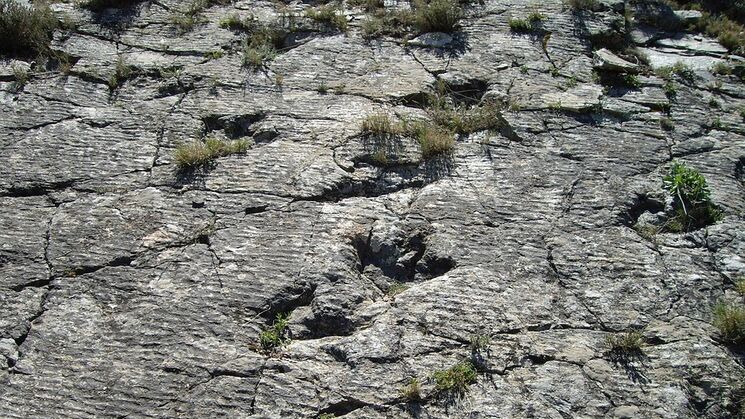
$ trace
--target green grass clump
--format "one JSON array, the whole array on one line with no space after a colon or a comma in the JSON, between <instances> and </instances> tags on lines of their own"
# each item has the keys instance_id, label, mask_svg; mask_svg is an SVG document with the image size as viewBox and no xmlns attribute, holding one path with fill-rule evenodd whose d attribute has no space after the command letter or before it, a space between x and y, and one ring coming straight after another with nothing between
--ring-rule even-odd
<instances>
[{"instance_id":1,"label":"green grass clump","mask_svg":"<svg viewBox=\"0 0 745 419\"><path fill-rule=\"evenodd\" d=\"M273 60L284 46L284 32L278 26L254 22L250 24L249 34L243 44L243 64L248 67L257 68L264 64L265 62Z\"/></svg>"},{"instance_id":2,"label":"green grass clump","mask_svg":"<svg viewBox=\"0 0 745 419\"><path fill-rule=\"evenodd\" d=\"M631 331L629 332L606 336L606 344L610 351L620 352L629 354L641 351L641 349L644 344L643 336L641 332L637 331Z\"/></svg>"},{"instance_id":3,"label":"green grass clump","mask_svg":"<svg viewBox=\"0 0 745 419\"><path fill-rule=\"evenodd\" d=\"M394 123L387 114L381 112L369 115L362 121L362 130L364 133L376 135L393 134L400 134L401 129L398 124Z\"/></svg>"},{"instance_id":4,"label":"green grass clump","mask_svg":"<svg viewBox=\"0 0 745 419\"><path fill-rule=\"evenodd\" d=\"M455 133L451 130L445 127L431 123L419 121L409 124L406 131L418 141L421 149L422 156L426 159L449 153L451 152L455 145Z\"/></svg>"},{"instance_id":5,"label":"green grass clump","mask_svg":"<svg viewBox=\"0 0 745 419\"><path fill-rule=\"evenodd\" d=\"M385 35L397 37L403 36L415 25L415 14L410 10L401 10L389 11L381 10L380 12L366 18L362 23L363 37L368 39L378 37Z\"/></svg>"},{"instance_id":6,"label":"green grass clump","mask_svg":"<svg viewBox=\"0 0 745 419\"><path fill-rule=\"evenodd\" d=\"M408 402L417 402L421 400L421 386L419 380L416 378L412 378L407 385L401 388L401 395L404 400Z\"/></svg>"},{"instance_id":7,"label":"green grass clump","mask_svg":"<svg viewBox=\"0 0 745 419\"><path fill-rule=\"evenodd\" d=\"M737 344L745 343L745 310L742 306L730 305L720 303L714 307L714 326L718 328L721 336L724 341Z\"/></svg>"},{"instance_id":8,"label":"green grass clump","mask_svg":"<svg viewBox=\"0 0 745 419\"><path fill-rule=\"evenodd\" d=\"M545 19L545 15L535 11L530 13L526 19L514 18L510 18L508 21L510 28L513 32L524 33L529 33L534 31L538 29L538 25Z\"/></svg>"},{"instance_id":9,"label":"green grass clump","mask_svg":"<svg viewBox=\"0 0 745 419\"><path fill-rule=\"evenodd\" d=\"M244 153L248 147L248 142L244 140L226 141L214 138L207 138L204 142L198 141L179 145L175 150L174 159L176 164L179 169L191 169L203 166L219 157L234 154Z\"/></svg>"},{"instance_id":10,"label":"green grass clump","mask_svg":"<svg viewBox=\"0 0 745 419\"><path fill-rule=\"evenodd\" d=\"M327 25L342 32L346 32L348 27L347 19L342 10L337 7L330 5L324 5L317 7L307 9L305 15L308 18L322 24Z\"/></svg>"},{"instance_id":11,"label":"green grass clump","mask_svg":"<svg viewBox=\"0 0 745 419\"><path fill-rule=\"evenodd\" d=\"M58 27L58 22L47 5L42 3L34 6L26 6L14 0L0 0L0 54L6 54L14 56L32 57L38 55L50 55L50 46L52 32Z\"/></svg>"},{"instance_id":12,"label":"green grass clump","mask_svg":"<svg viewBox=\"0 0 745 419\"><path fill-rule=\"evenodd\" d=\"M711 201L707 181L697 170L686 167L683 163L674 162L669 172L663 179L663 185L673 197L673 207L676 215L670 219L667 224L668 230L676 232L688 231L708 225L721 219L722 214Z\"/></svg>"},{"instance_id":13,"label":"green grass clump","mask_svg":"<svg viewBox=\"0 0 745 419\"><path fill-rule=\"evenodd\" d=\"M127 64L122 56L119 56L115 65L115 69L113 74L109 77L108 83L110 90L113 91L123 84L123 82L132 76L135 70L133 66Z\"/></svg>"},{"instance_id":14,"label":"green grass clump","mask_svg":"<svg viewBox=\"0 0 745 419\"><path fill-rule=\"evenodd\" d=\"M422 0L415 2L415 9L414 24L416 28L420 33L433 32L440 32L451 33L455 31L459 21L463 17L463 12L458 1L454 0L433 0L427 3Z\"/></svg>"},{"instance_id":15,"label":"green grass clump","mask_svg":"<svg viewBox=\"0 0 745 419\"><path fill-rule=\"evenodd\" d=\"M735 287L736 291L742 295L745 296L745 277L742 277L736 282Z\"/></svg>"},{"instance_id":16,"label":"green grass clump","mask_svg":"<svg viewBox=\"0 0 745 419\"><path fill-rule=\"evenodd\" d=\"M476 369L471 361L466 360L459 363L446 370L435 371L433 375L436 390L440 392L448 392L463 393L467 391L469 385L476 381L477 375Z\"/></svg>"},{"instance_id":17,"label":"green grass clump","mask_svg":"<svg viewBox=\"0 0 745 419\"><path fill-rule=\"evenodd\" d=\"M14 79L12 85L12 91L18 92L22 90L30 79L30 72L21 67L17 67L13 66L12 69L14 75Z\"/></svg>"},{"instance_id":18,"label":"green grass clump","mask_svg":"<svg viewBox=\"0 0 745 419\"><path fill-rule=\"evenodd\" d=\"M695 79L695 73L689 66L682 62L680 60L674 64L675 65L662 67L656 70L656 74L660 77L667 81L673 80L673 76L677 76L683 80L689 82L693 82Z\"/></svg>"},{"instance_id":19,"label":"green grass clump","mask_svg":"<svg viewBox=\"0 0 745 419\"><path fill-rule=\"evenodd\" d=\"M185 9L171 15L170 19L171 23L177 27L182 34L190 31L197 25L205 22L201 15L204 11L204 10L213 5L225 5L230 4L230 0L191 0L187 4Z\"/></svg>"},{"instance_id":20,"label":"green grass clump","mask_svg":"<svg viewBox=\"0 0 745 419\"><path fill-rule=\"evenodd\" d=\"M289 322L287 314L278 313L271 327L261 332L259 338L262 348L266 351L270 351L283 345L289 340L287 337L287 327Z\"/></svg>"}]
</instances>

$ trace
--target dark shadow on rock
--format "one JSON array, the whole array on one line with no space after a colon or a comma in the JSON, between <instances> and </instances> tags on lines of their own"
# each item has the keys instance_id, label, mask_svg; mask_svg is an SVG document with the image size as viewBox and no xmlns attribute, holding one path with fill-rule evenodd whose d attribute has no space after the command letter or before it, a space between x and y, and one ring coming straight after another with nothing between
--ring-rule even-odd
<instances>
[{"instance_id":1,"label":"dark shadow on rock","mask_svg":"<svg viewBox=\"0 0 745 419\"><path fill-rule=\"evenodd\" d=\"M139 15L141 7L142 0L127 0L125 1L112 2L100 1L94 1L91 6L86 7L91 10L93 21L98 24L108 29L114 33L118 33L131 25L135 18ZM109 6L108 3L114 4L117 7Z\"/></svg>"},{"instance_id":2,"label":"dark shadow on rock","mask_svg":"<svg viewBox=\"0 0 745 419\"><path fill-rule=\"evenodd\" d=\"M642 370L645 366L645 362L649 359L640 349L632 350L626 350L615 348L608 351L608 359L616 366L624 369L629 379L633 382L642 385L649 383L649 380Z\"/></svg>"}]
</instances>

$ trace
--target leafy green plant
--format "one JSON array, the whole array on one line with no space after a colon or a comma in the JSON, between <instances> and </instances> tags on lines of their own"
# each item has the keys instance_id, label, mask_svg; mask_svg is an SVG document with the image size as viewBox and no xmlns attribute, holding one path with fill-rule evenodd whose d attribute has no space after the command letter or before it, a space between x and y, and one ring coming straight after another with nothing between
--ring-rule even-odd
<instances>
[{"instance_id":1,"label":"leafy green plant","mask_svg":"<svg viewBox=\"0 0 745 419\"><path fill-rule=\"evenodd\" d=\"M47 55L51 54L50 46L52 31L58 27L58 22L47 5L39 2L33 6L28 6L15 0L0 0L0 53L18 56L32 57L36 55Z\"/></svg>"},{"instance_id":2,"label":"leafy green plant","mask_svg":"<svg viewBox=\"0 0 745 419\"><path fill-rule=\"evenodd\" d=\"M724 341L737 344L741 343L745 343L745 307L720 303L714 307L714 326L718 328L721 336Z\"/></svg>"},{"instance_id":3,"label":"leafy green plant","mask_svg":"<svg viewBox=\"0 0 745 419\"><path fill-rule=\"evenodd\" d=\"M289 323L289 315L278 313L271 327L261 332L259 338L262 348L267 351L270 351L283 345L288 342L287 333L287 327Z\"/></svg>"},{"instance_id":4,"label":"leafy green plant","mask_svg":"<svg viewBox=\"0 0 745 419\"><path fill-rule=\"evenodd\" d=\"M476 381L477 375L476 369L471 361L467 360L455 365L446 370L441 370L433 372L433 376L435 383L435 387L438 392L448 392L463 393L467 391L469 385Z\"/></svg>"},{"instance_id":5,"label":"leafy green plant","mask_svg":"<svg viewBox=\"0 0 745 419\"><path fill-rule=\"evenodd\" d=\"M408 402L417 402L421 400L421 386L419 380L416 378L411 378L408 384L401 388L401 394L402 398Z\"/></svg>"},{"instance_id":6,"label":"leafy green plant","mask_svg":"<svg viewBox=\"0 0 745 419\"><path fill-rule=\"evenodd\" d=\"M736 281L735 286L736 291L742 295L745 296L745 277L742 277Z\"/></svg>"},{"instance_id":7,"label":"leafy green plant","mask_svg":"<svg viewBox=\"0 0 745 419\"><path fill-rule=\"evenodd\" d=\"M710 200L710 192L704 176L694 169L689 168L678 162L673 162L670 171L663 179L663 185L673 198L673 207L677 213L668 223L668 229L672 231L688 231L712 223L721 219L721 213Z\"/></svg>"},{"instance_id":8,"label":"leafy green plant","mask_svg":"<svg viewBox=\"0 0 745 419\"><path fill-rule=\"evenodd\" d=\"M177 27L182 34L190 31L197 25L205 22L201 15L205 9L213 5L225 5L229 4L231 0L190 0L187 4L185 9L171 15L170 19L171 23Z\"/></svg>"},{"instance_id":9,"label":"leafy green plant","mask_svg":"<svg viewBox=\"0 0 745 419\"><path fill-rule=\"evenodd\" d=\"M393 297L405 291L410 287L408 284L398 282L394 282L396 283L391 284L388 289L386 293L387 296L392 297ZM388 161L382 161L381 164L385 165ZM384 154L384 159L387 159Z\"/></svg>"},{"instance_id":10,"label":"leafy green plant","mask_svg":"<svg viewBox=\"0 0 745 419\"><path fill-rule=\"evenodd\" d=\"M244 153L248 147L248 142L245 140L225 141L214 138L208 138L203 142L199 141L178 145L173 156L176 164L179 169L190 169L202 166L210 162L219 157L235 154Z\"/></svg>"},{"instance_id":11,"label":"leafy green plant","mask_svg":"<svg viewBox=\"0 0 745 419\"><path fill-rule=\"evenodd\" d=\"M463 12L457 0L432 0L426 4L424 0L420 0L415 3L415 9L414 24L417 30L422 33L429 32L444 32L449 33L454 32L459 21L463 17Z\"/></svg>"},{"instance_id":12,"label":"leafy green plant","mask_svg":"<svg viewBox=\"0 0 745 419\"><path fill-rule=\"evenodd\" d=\"M324 95L328 93L329 89L328 84L324 81L322 80L316 88L316 91L319 93Z\"/></svg>"}]
</instances>

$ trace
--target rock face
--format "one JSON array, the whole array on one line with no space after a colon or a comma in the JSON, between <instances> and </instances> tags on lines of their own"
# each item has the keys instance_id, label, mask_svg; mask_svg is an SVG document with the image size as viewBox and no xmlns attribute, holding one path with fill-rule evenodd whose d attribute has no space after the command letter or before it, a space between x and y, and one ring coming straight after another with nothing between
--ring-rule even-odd
<instances>
[{"instance_id":1,"label":"rock face","mask_svg":"<svg viewBox=\"0 0 745 419\"><path fill-rule=\"evenodd\" d=\"M322 30L297 31L291 46L256 70L241 65L240 34L220 27L219 20L234 13L269 21L281 13L272 1L241 1L206 8L193 28L181 34L170 20L185 2L143 1L126 10L87 11L69 3L54 4L55 13L77 23L75 30L56 31L52 49L71 57L70 73L37 71L23 88L15 86L5 63L0 81L0 417L363 417L624 417L633 418L729 417L736 408L744 373L742 352L720 340L711 309L718 301L738 301L733 282L745 273L745 124L740 110L745 104L745 87L735 75L712 75L702 63L692 79L669 81L641 68L637 86L603 85L593 75L593 50L598 42L627 37L623 1L600 2L596 11L573 11L560 1L533 2L493 0L467 6L456 35L425 35L411 46L394 37L363 38L364 10L347 6L348 33ZM377 164L359 127L366 116L383 111L398 118L427 117L420 99L435 91L439 80L470 101L495 98L504 102L502 128L459 135L452 152L423 161L417 141L402 138L392 164ZM673 158L701 171L724 218L710 227L687 233L659 233L651 238L633 229L638 220L654 219L666 202L661 180ZM725 56L714 40L661 31L639 40L657 62L713 63ZM222 157L187 176L177 169L172 156L177 145L211 136L252 141L248 152ZM462 393L437 391L433 374L465 360L472 362L478 374ZM261 347L260 336L281 312L289 315L283 343L271 351ZM511 32L508 20L534 11L543 14L540 36ZM618 355L606 342L629 331L640 331L644 344L639 351ZM421 383L421 400L406 400L401 391L414 377ZM109 86L123 62L133 71ZM309 5L293 4L283 13L300 13Z\"/></svg>"}]
</instances>

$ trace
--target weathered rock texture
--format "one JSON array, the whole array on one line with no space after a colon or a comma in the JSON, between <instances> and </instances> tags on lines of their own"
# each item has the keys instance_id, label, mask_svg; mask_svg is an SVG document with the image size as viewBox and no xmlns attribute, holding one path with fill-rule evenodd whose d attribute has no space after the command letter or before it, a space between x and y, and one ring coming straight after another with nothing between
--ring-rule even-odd
<instances>
[{"instance_id":1,"label":"weathered rock texture","mask_svg":"<svg viewBox=\"0 0 745 419\"><path fill-rule=\"evenodd\" d=\"M350 417L727 417L744 373L741 353L720 341L712 322L712 306L722 299L736 300L732 282L745 272L745 125L738 109L745 105L745 87L735 76L713 76L708 67L725 59L726 51L710 39L624 23L623 1L604 1L597 11L576 12L558 1L491 0L466 7L461 29L442 50L389 38L366 40L360 34L364 11L348 6L349 32L307 31L285 52L256 72L241 66L240 34L219 27L218 20L232 13L272 20L279 8L270 1L242 1L208 8L193 30L180 34L169 19L185 2L146 1L129 10L94 13L68 3L54 4L55 12L78 23L76 30L55 32L53 48L72 57L71 72L37 72L23 90L13 87L9 62L3 65L0 92L0 417L316 417L322 414ZM477 94L505 101L508 130L461 135L451 155L419 163L416 142L402 142L400 165L374 166L359 126L367 115L383 110L401 116L422 114L415 99L432 90L437 79L482 90ZM723 221L687 234L659 233L650 241L631 228L642 213L659 211L665 200L661 179L673 158L703 172L711 187L713 201L725 211ZM650 72L638 74L639 87L603 86L593 76L593 41L632 36L656 67L682 60L696 71L696 80L679 84L673 101L664 93L664 81ZM185 176L172 164L175 145L211 135L254 140L247 153L220 158L210 167ZM479 358L478 380L459 398L435 394L431 374L470 357ZM258 339L277 313L289 313L291 342L270 355L261 350ZM646 343L640 356L620 360L609 355L606 337L641 329ZM511 33L507 20L534 10L546 15L538 35ZM119 57L137 70L112 91L107 84ZM399 390L414 376L422 382L422 402L405 403ZM473 354L469 342L476 335L491 337L488 346ZM226 51L219 59L204 58L214 50ZM292 4L290 10L298 13L309 5Z\"/></svg>"}]
</instances>

